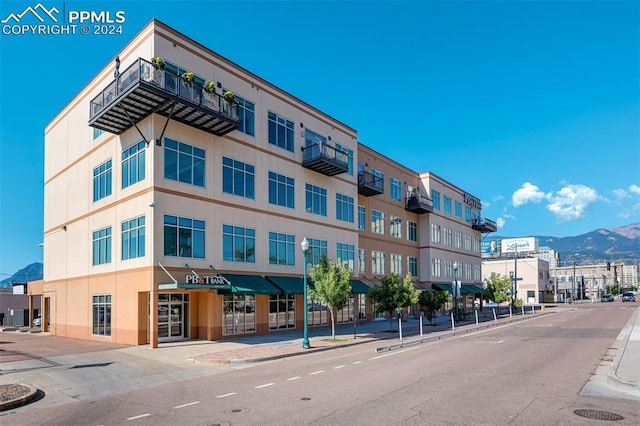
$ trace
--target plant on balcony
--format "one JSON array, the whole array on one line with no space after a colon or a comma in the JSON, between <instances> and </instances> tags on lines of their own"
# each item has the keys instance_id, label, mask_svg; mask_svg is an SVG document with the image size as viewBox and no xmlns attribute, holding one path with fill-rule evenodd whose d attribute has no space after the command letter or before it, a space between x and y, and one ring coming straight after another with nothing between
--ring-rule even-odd
<instances>
[{"instance_id":1,"label":"plant on balcony","mask_svg":"<svg viewBox=\"0 0 640 426\"><path fill-rule=\"evenodd\" d=\"M161 57L160 56L156 56L152 58L151 61L152 64L155 69L164 69L165 67L165 63Z\"/></svg>"},{"instance_id":2,"label":"plant on balcony","mask_svg":"<svg viewBox=\"0 0 640 426\"><path fill-rule=\"evenodd\" d=\"M184 72L181 77L186 84L193 85L195 82L195 76L193 72L189 70L189 71Z\"/></svg>"},{"instance_id":3,"label":"plant on balcony","mask_svg":"<svg viewBox=\"0 0 640 426\"><path fill-rule=\"evenodd\" d=\"M225 101L231 103L235 101L235 96L233 92L231 91L226 91L223 96Z\"/></svg>"},{"instance_id":4,"label":"plant on balcony","mask_svg":"<svg viewBox=\"0 0 640 426\"><path fill-rule=\"evenodd\" d=\"M211 81L207 81L204 86L203 89L206 93L210 94L214 94L216 89L215 83Z\"/></svg>"}]
</instances>

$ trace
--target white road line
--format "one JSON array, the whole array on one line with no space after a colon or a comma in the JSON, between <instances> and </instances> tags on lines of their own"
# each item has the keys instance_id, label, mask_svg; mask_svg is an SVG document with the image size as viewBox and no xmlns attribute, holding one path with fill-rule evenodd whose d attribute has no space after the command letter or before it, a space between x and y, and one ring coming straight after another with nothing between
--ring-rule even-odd
<instances>
[{"instance_id":1,"label":"white road line","mask_svg":"<svg viewBox=\"0 0 640 426\"><path fill-rule=\"evenodd\" d=\"M341 365L333 367L333 369L340 369L345 367L345 365Z\"/></svg>"},{"instance_id":2,"label":"white road line","mask_svg":"<svg viewBox=\"0 0 640 426\"><path fill-rule=\"evenodd\" d=\"M503 340L498 340L500 341L488 341L484 342L480 341L479 342L475 342L473 343L482 344L499 344L503 343Z\"/></svg>"},{"instance_id":3,"label":"white road line","mask_svg":"<svg viewBox=\"0 0 640 426\"><path fill-rule=\"evenodd\" d=\"M201 402L199 401L196 401L192 402L176 406L174 406L174 409L177 409L186 407L199 404Z\"/></svg>"},{"instance_id":4,"label":"white road line","mask_svg":"<svg viewBox=\"0 0 640 426\"><path fill-rule=\"evenodd\" d=\"M294 377L289 378L286 380L291 381L296 380L301 378L300 376L296 376Z\"/></svg>"},{"instance_id":5,"label":"white road line","mask_svg":"<svg viewBox=\"0 0 640 426\"><path fill-rule=\"evenodd\" d=\"M254 389L259 389L267 387L272 386L275 384L273 383L266 383L268 384L258 385L260 386L255 386Z\"/></svg>"},{"instance_id":6,"label":"white road line","mask_svg":"<svg viewBox=\"0 0 640 426\"><path fill-rule=\"evenodd\" d=\"M356 361L352 363L354 364L354 365L362 363L362 361Z\"/></svg>"},{"instance_id":7,"label":"white road line","mask_svg":"<svg viewBox=\"0 0 640 426\"><path fill-rule=\"evenodd\" d=\"M223 398L227 397L238 394L234 392L230 393L229 393L216 396L216 398Z\"/></svg>"},{"instance_id":8,"label":"white road line","mask_svg":"<svg viewBox=\"0 0 640 426\"><path fill-rule=\"evenodd\" d=\"M315 375L319 374L324 373L324 370L320 370L315 372L309 373L309 375Z\"/></svg>"},{"instance_id":9,"label":"white road line","mask_svg":"<svg viewBox=\"0 0 640 426\"><path fill-rule=\"evenodd\" d=\"M152 414L148 413L146 414L144 414L132 417L127 418L127 420L134 420L150 416Z\"/></svg>"}]
</instances>

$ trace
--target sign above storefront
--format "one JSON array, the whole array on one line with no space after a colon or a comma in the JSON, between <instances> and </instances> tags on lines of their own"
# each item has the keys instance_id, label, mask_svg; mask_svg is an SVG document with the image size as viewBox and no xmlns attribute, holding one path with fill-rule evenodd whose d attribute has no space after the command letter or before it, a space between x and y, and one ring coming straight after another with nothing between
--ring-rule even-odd
<instances>
[{"instance_id":1,"label":"sign above storefront","mask_svg":"<svg viewBox=\"0 0 640 426\"><path fill-rule=\"evenodd\" d=\"M207 288L225 289L229 289L231 287L231 283L227 279L221 275L205 275L185 274L185 284L190 285L201 285Z\"/></svg>"}]
</instances>

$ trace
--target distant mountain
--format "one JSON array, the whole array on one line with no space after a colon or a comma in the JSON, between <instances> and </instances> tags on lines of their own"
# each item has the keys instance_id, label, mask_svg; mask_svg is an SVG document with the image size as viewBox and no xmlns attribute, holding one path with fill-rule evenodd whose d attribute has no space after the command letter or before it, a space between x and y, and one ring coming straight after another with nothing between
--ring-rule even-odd
<instances>
[{"instance_id":1,"label":"distant mountain","mask_svg":"<svg viewBox=\"0 0 640 426\"><path fill-rule=\"evenodd\" d=\"M43 278L43 264L38 262L29 265L21 269L8 278L0 281L0 288L12 288L13 282L20 283L24 283L30 281L38 280Z\"/></svg>"},{"instance_id":2,"label":"distant mountain","mask_svg":"<svg viewBox=\"0 0 640 426\"><path fill-rule=\"evenodd\" d=\"M574 262L581 264L591 264L606 261L621 261L627 264L638 264L640 260L640 222L611 230L603 229L598 229L582 235L569 237L531 236L538 239L539 246L547 246L558 252L563 261ZM494 239L510 238L512 237L494 237Z\"/></svg>"}]
</instances>

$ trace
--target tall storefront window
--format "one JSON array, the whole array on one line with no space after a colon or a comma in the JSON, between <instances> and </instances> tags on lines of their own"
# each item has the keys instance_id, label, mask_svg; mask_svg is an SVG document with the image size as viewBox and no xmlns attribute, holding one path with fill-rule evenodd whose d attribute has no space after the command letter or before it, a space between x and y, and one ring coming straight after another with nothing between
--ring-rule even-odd
<instances>
[{"instance_id":1,"label":"tall storefront window","mask_svg":"<svg viewBox=\"0 0 640 426\"><path fill-rule=\"evenodd\" d=\"M355 318L355 298L352 294L346 306L341 309L337 311L337 323L345 323L354 322Z\"/></svg>"},{"instance_id":2,"label":"tall storefront window","mask_svg":"<svg viewBox=\"0 0 640 426\"><path fill-rule=\"evenodd\" d=\"M93 326L92 335L111 336L111 295L107 294L102 295L94 295L92 301L92 322Z\"/></svg>"},{"instance_id":3,"label":"tall storefront window","mask_svg":"<svg viewBox=\"0 0 640 426\"><path fill-rule=\"evenodd\" d=\"M269 314L269 330L290 329L295 328L295 294L287 294L285 295L270 295Z\"/></svg>"},{"instance_id":4,"label":"tall storefront window","mask_svg":"<svg viewBox=\"0 0 640 426\"><path fill-rule=\"evenodd\" d=\"M223 335L247 334L256 332L255 303L256 298L255 294L224 294L222 310L223 312Z\"/></svg>"},{"instance_id":5,"label":"tall storefront window","mask_svg":"<svg viewBox=\"0 0 640 426\"><path fill-rule=\"evenodd\" d=\"M315 300L309 298L308 305L308 326L318 326L327 325L329 322L329 313L327 305Z\"/></svg>"}]
</instances>

